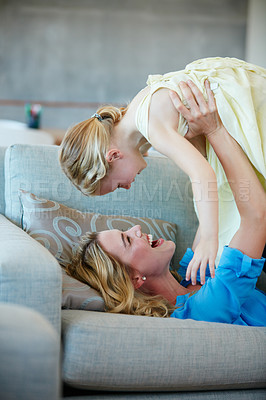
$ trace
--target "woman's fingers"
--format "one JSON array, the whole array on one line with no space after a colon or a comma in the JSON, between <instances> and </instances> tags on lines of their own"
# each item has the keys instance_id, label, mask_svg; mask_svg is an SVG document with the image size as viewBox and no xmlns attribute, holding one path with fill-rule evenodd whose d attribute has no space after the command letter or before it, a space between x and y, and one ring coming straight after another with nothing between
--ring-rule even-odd
<instances>
[{"instance_id":1,"label":"woman's fingers","mask_svg":"<svg viewBox=\"0 0 266 400\"><path fill-rule=\"evenodd\" d=\"M217 108L215 98L210 86L210 83L206 78L205 83L205 87L208 98L208 103L210 111L216 111Z\"/></svg>"},{"instance_id":2,"label":"woman's fingers","mask_svg":"<svg viewBox=\"0 0 266 400\"><path fill-rule=\"evenodd\" d=\"M189 80L185 82L180 82L180 87L184 96L187 100L192 112L196 112L200 111L203 115L207 114L209 110L208 102L205 99L202 93L194 82L190 80ZM212 92L209 85L209 89L212 95Z\"/></svg>"},{"instance_id":3,"label":"woman's fingers","mask_svg":"<svg viewBox=\"0 0 266 400\"><path fill-rule=\"evenodd\" d=\"M208 113L208 111L216 111L217 108L215 98L211 89L209 81L206 79L204 83L208 99L207 103L202 93L196 85L190 80L186 82L181 81L179 85L184 96L189 106L190 110L185 107L177 93L173 91L170 91L170 96L173 102L175 107L185 118L190 116L192 112L197 112L199 111L204 114Z\"/></svg>"},{"instance_id":4,"label":"woman's fingers","mask_svg":"<svg viewBox=\"0 0 266 400\"><path fill-rule=\"evenodd\" d=\"M187 83L183 82L180 82L180 88L185 99L187 102L189 108L185 107L179 96L174 92L170 92L170 96L175 107L180 114L184 117L188 124L188 131L184 137L189 140L196 136L203 135L208 136L218 130L222 125L218 112L215 99L208 80L205 81L205 85L208 101L204 97L200 90L192 81L188 80Z\"/></svg>"},{"instance_id":5,"label":"woman's fingers","mask_svg":"<svg viewBox=\"0 0 266 400\"><path fill-rule=\"evenodd\" d=\"M177 93L174 91L170 90L170 97L174 105L174 106L178 112L182 114L185 119L188 119L190 116L190 111L185 107Z\"/></svg>"},{"instance_id":6,"label":"woman's fingers","mask_svg":"<svg viewBox=\"0 0 266 400\"><path fill-rule=\"evenodd\" d=\"M190 108L192 113L196 114L200 113L199 106L194 96L193 92L189 86L188 85L188 84L182 81L179 84L181 90Z\"/></svg>"},{"instance_id":7,"label":"woman's fingers","mask_svg":"<svg viewBox=\"0 0 266 400\"><path fill-rule=\"evenodd\" d=\"M173 91L170 91L170 96L177 111L181 113L185 119L189 120L192 113L194 116L198 116L201 114L206 115L209 111L209 103L206 102L203 95L196 85L190 80L186 82L181 81L179 85L182 92L187 102L190 109L189 111L184 105L177 93ZM206 79L205 85L212 108L216 109L216 105L215 100L208 81Z\"/></svg>"},{"instance_id":8,"label":"woman's fingers","mask_svg":"<svg viewBox=\"0 0 266 400\"><path fill-rule=\"evenodd\" d=\"M188 79L187 84L191 90L199 106L202 113L205 114L208 112L208 105L205 100L202 93L194 83L190 80L189 81Z\"/></svg>"}]
</instances>

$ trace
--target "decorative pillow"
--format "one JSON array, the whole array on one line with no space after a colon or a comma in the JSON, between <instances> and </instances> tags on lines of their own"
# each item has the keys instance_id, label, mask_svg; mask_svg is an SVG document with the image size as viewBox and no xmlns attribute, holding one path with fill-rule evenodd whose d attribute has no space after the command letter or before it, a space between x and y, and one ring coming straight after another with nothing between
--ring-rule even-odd
<instances>
[{"instance_id":1,"label":"decorative pillow","mask_svg":"<svg viewBox=\"0 0 266 400\"><path fill-rule=\"evenodd\" d=\"M104 301L100 294L96 290L85 284L71 277L62 269L62 309L76 309L83 310L100 311L104 311Z\"/></svg>"},{"instance_id":2,"label":"decorative pillow","mask_svg":"<svg viewBox=\"0 0 266 400\"><path fill-rule=\"evenodd\" d=\"M171 240L175 241L177 230L176 224L170 223L162 220L145 218L120 216L110 216L93 213L79 211L65 206L55 201L39 198L32 193L20 190L20 199L22 207L22 227L27 233L46 247L56 258L63 267L70 263L73 255L77 247L82 236L87 232L100 231L112 229L126 230L137 224L141 226L144 233L148 234L152 234L154 238L162 237L166 240ZM103 300L98 292L86 285L70 277L64 271L63 276L63 286L62 307L67 308L100 311L104 310L104 305Z\"/></svg>"}]
</instances>

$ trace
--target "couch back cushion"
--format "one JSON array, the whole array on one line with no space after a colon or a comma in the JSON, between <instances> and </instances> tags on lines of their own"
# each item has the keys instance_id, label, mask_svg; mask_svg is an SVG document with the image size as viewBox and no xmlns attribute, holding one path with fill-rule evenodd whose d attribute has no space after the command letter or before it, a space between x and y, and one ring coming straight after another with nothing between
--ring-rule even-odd
<instances>
[{"instance_id":1,"label":"couch back cushion","mask_svg":"<svg viewBox=\"0 0 266 400\"><path fill-rule=\"evenodd\" d=\"M176 241L177 245L176 256L180 260L187 247L191 245L196 229L197 221L193 205L190 181L188 177L170 161L163 157L146 157L148 166L136 179L130 190L119 189L108 195L97 197L87 197L74 187L61 170L58 159L58 146L30 145L23 145L19 144L9 147L6 152L5 163L5 188L6 216L19 226L21 222L22 212L19 197L19 189L23 189L43 198L57 201L67 206L83 212L91 212L109 215L113 215L154 218L176 223L178 227Z\"/></svg>"}]
</instances>

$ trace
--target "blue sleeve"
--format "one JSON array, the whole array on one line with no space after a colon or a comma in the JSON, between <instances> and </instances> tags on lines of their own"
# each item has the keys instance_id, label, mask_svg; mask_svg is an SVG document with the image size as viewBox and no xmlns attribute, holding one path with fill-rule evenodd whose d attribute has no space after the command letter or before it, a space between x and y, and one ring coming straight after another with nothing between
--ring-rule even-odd
<instances>
[{"instance_id":1,"label":"blue sleeve","mask_svg":"<svg viewBox=\"0 0 266 400\"><path fill-rule=\"evenodd\" d=\"M231 290L230 291L238 300L241 306L250 295L250 292L254 290L257 282L257 280L261 273L264 265L265 260L264 258L258 259L254 259L244 254L239 250L225 246L217 269L214 276Z\"/></svg>"},{"instance_id":2,"label":"blue sleeve","mask_svg":"<svg viewBox=\"0 0 266 400\"><path fill-rule=\"evenodd\" d=\"M218 267L215 273L215 278L209 278L199 291L195 294L187 299L188 300L173 312L172 317L187 319L188 318L204 321L230 323L238 319L241 312L241 306L247 299L255 288L256 283L264 264L265 259L252 259L236 249L225 247Z\"/></svg>"}]
</instances>

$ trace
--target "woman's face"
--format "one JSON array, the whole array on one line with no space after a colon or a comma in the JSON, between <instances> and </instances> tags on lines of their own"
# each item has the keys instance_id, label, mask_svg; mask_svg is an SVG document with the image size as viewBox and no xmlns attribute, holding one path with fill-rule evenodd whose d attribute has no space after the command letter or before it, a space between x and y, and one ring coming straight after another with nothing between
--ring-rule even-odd
<instances>
[{"instance_id":1,"label":"woman's face","mask_svg":"<svg viewBox=\"0 0 266 400\"><path fill-rule=\"evenodd\" d=\"M165 271L169 269L169 264L175 250L175 246L174 242L161 239L154 241L150 245L148 235L142 233L140 225L136 225L127 231L123 232L118 230L111 230L100 232L98 237L101 247L115 258L124 264L125 264L134 270L139 272L141 276L160 276Z\"/></svg>"},{"instance_id":2,"label":"woman's face","mask_svg":"<svg viewBox=\"0 0 266 400\"><path fill-rule=\"evenodd\" d=\"M131 185L134 181L137 174L139 174L145 167L146 169L147 164L143 157L138 151L125 154L126 153L121 154L120 152L118 157L110 163L110 167L107 174L101 181L99 192L95 194L103 195L114 191L118 188L130 189Z\"/></svg>"}]
</instances>

